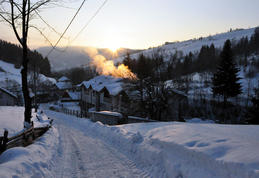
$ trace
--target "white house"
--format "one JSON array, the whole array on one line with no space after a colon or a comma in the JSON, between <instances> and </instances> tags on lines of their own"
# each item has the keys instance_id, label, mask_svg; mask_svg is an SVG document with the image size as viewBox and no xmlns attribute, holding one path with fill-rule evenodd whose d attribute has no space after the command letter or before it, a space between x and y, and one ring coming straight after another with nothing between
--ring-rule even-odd
<instances>
[{"instance_id":1,"label":"white house","mask_svg":"<svg viewBox=\"0 0 259 178\"><path fill-rule=\"evenodd\" d=\"M17 104L17 96L12 93L9 91L5 89L0 87L0 106L13 106Z\"/></svg>"},{"instance_id":2,"label":"white house","mask_svg":"<svg viewBox=\"0 0 259 178\"><path fill-rule=\"evenodd\" d=\"M83 110L87 110L90 108L95 107L96 111L103 110L114 111L118 112L122 112L125 107L126 109L126 105L128 101L128 97L123 87L124 87L124 83L122 78L117 78L110 76L106 76L102 75L94 78L88 81L85 81L80 84L81 90L81 105Z\"/></svg>"},{"instance_id":3,"label":"white house","mask_svg":"<svg viewBox=\"0 0 259 178\"><path fill-rule=\"evenodd\" d=\"M59 78L57 83L55 84L58 89L63 91L66 90L73 88L72 87L72 83L71 82L67 77L63 76L64 77Z\"/></svg>"}]
</instances>

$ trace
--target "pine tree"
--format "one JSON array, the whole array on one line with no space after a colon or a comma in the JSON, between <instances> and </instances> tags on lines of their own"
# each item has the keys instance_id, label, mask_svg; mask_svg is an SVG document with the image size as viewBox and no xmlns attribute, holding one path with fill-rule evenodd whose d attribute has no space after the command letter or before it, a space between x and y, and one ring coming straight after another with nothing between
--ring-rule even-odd
<instances>
[{"instance_id":1,"label":"pine tree","mask_svg":"<svg viewBox=\"0 0 259 178\"><path fill-rule=\"evenodd\" d=\"M221 61L217 69L217 70L212 79L213 83L213 87L212 88L214 96L217 95L223 96L224 100L224 105L226 106L227 99L231 97L234 97L242 93L241 86L242 85L238 82L240 78L238 76L239 69L237 68L235 63L234 62L234 58L233 53L231 48L231 44L230 40L227 40L224 45L223 49L220 55L221 59Z\"/></svg>"}]
</instances>

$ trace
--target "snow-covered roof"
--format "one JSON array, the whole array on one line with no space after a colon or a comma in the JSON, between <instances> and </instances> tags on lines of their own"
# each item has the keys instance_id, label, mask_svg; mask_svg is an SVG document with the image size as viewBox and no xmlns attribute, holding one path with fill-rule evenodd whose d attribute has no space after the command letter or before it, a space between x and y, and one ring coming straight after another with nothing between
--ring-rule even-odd
<instances>
[{"instance_id":1,"label":"snow-covered roof","mask_svg":"<svg viewBox=\"0 0 259 178\"><path fill-rule=\"evenodd\" d=\"M85 86L88 90L89 87L92 87L92 89L98 92L105 88L108 90L109 94L115 96L119 94L123 89L122 84L123 86L122 78L117 78L110 76L100 75L102 76L98 76L88 81L85 81L81 83L81 86Z\"/></svg>"},{"instance_id":2,"label":"snow-covered roof","mask_svg":"<svg viewBox=\"0 0 259 178\"><path fill-rule=\"evenodd\" d=\"M57 82L56 84L57 88L62 90L63 89L68 89L72 88L72 84L69 82Z\"/></svg>"},{"instance_id":3,"label":"snow-covered roof","mask_svg":"<svg viewBox=\"0 0 259 178\"><path fill-rule=\"evenodd\" d=\"M4 92L13 97L17 98L17 96L8 90L0 87L0 90Z\"/></svg>"},{"instance_id":4,"label":"snow-covered roof","mask_svg":"<svg viewBox=\"0 0 259 178\"><path fill-rule=\"evenodd\" d=\"M79 100L81 95L81 93L79 92L71 92L69 91L67 92L71 99L75 100Z\"/></svg>"},{"instance_id":5,"label":"snow-covered roof","mask_svg":"<svg viewBox=\"0 0 259 178\"><path fill-rule=\"evenodd\" d=\"M63 76L57 80L59 81L57 82L65 82L70 81L67 77Z\"/></svg>"},{"instance_id":6,"label":"snow-covered roof","mask_svg":"<svg viewBox=\"0 0 259 178\"><path fill-rule=\"evenodd\" d=\"M67 91L66 91L63 93L62 100L80 100L81 96L81 92Z\"/></svg>"}]
</instances>

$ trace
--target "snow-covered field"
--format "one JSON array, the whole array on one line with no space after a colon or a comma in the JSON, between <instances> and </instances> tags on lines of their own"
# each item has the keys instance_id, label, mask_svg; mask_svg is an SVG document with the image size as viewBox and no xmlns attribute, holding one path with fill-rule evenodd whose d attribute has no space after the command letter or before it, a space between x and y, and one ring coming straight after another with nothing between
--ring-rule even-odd
<instances>
[{"instance_id":1,"label":"snow-covered field","mask_svg":"<svg viewBox=\"0 0 259 178\"><path fill-rule=\"evenodd\" d=\"M93 123L87 119L78 118L71 116L46 110L46 114L50 117L54 119L54 126L41 138L32 145L26 148L16 148L8 150L0 156L0 177L9 177L13 176L24 177L136 177L190 177L194 178L207 177L223 177L234 178L259 177L259 126L249 125L223 125L208 123L195 123L198 119L193 120L194 123L181 123L175 122L159 123L142 123L114 126L107 126L100 123Z\"/></svg>"}]
</instances>

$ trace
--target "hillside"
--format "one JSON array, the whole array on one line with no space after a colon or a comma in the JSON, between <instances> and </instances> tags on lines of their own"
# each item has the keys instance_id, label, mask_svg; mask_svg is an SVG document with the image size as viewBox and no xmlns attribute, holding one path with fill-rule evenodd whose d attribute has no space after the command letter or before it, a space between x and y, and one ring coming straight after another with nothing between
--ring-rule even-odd
<instances>
[{"instance_id":1,"label":"hillside","mask_svg":"<svg viewBox=\"0 0 259 178\"><path fill-rule=\"evenodd\" d=\"M176 52L177 51L182 51L184 56L190 52L194 53L199 52L202 46L206 45L210 46L213 43L216 48L222 48L223 45L226 40L229 39L232 41L237 41L241 39L242 37L246 37L246 35L249 39L254 32L255 28L250 28L248 29L243 29L235 30L230 32L222 33L206 37L201 37L198 39L191 39L186 41L178 42L167 42L163 45L153 48L148 49L144 51L131 55L131 58L136 59L139 55L143 53L146 57L152 56L153 53L158 51L162 52L162 53L165 58L165 59L169 60L170 56ZM120 57L115 60L117 62L122 62L123 58L124 57Z\"/></svg>"},{"instance_id":2,"label":"hillside","mask_svg":"<svg viewBox=\"0 0 259 178\"><path fill-rule=\"evenodd\" d=\"M22 62L22 47L18 45L5 41L0 39L0 59L5 62L13 64L18 68L21 66ZM28 68L33 68L37 67L41 73L49 77L51 69L50 68L50 64L48 58L44 58L41 54L34 50L28 49L28 57L29 61L28 64Z\"/></svg>"},{"instance_id":3,"label":"hillside","mask_svg":"<svg viewBox=\"0 0 259 178\"><path fill-rule=\"evenodd\" d=\"M20 68L15 68L14 64L8 63L1 60L0 61L0 87L9 88L13 86L13 85L17 86L17 85L21 86L21 77ZM40 80L44 82L45 81L52 82L50 83L55 83L56 81L55 79L48 77L42 74L39 75Z\"/></svg>"},{"instance_id":4,"label":"hillside","mask_svg":"<svg viewBox=\"0 0 259 178\"><path fill-rule=\"evenodd\" d=\"M58 48L51 53L48 57L50 62L52 71L57 71L79 67L88 66L92 60L94 56L98 54L102 55L108 59L112 59L117 58L126 54L127 52L132 53L138 52L141 50L137 50L122 48L118 49L115 53L109 49L105 48L84 47L69 47L65 48ZM36 50L44 56L46 56L47 55L51 48L52 47L41 47Z\"/></svg>"}]
</instances>

